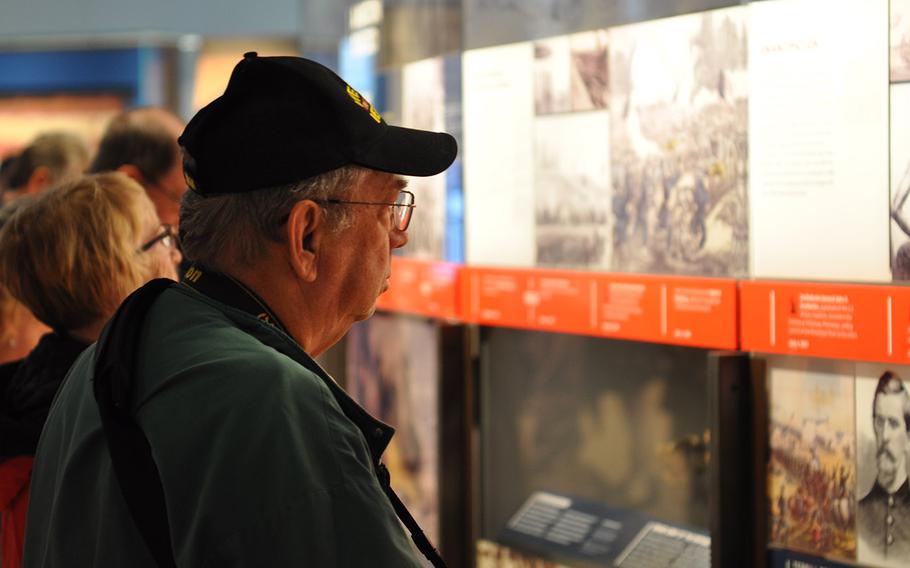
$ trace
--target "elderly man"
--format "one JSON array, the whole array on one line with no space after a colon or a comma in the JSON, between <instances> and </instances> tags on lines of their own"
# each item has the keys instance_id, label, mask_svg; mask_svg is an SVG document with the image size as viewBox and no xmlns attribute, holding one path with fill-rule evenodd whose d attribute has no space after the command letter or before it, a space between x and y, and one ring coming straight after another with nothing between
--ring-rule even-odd
<instances>
[{"instance_id":1,"label":"elderly man","mask_svg":"<svg viewBox=\"0 0 910 568\"><path fill-rule=\"evenodd\" d=\"M379 460L394 431L367 414L312 360L343 336L352 324L372 315L378 295L388 288L392 250L405 245L414 200L399 175L433 175L453 162L457 147L451 135L390 127L368 102L327 68L303 58L261 57L249 52L235 69L224 94L196 114L181 137L188 191L181 208L181 232L187 254L196 262L179 285L155 280L126 300L99 341L76 362L53 407L37 453L26 539L25 566L320 566L419 566L395 513L410 526L419 548L438 565L443 565L388 486L388 474Z\"/></svg>"},{"instance_id":2,"label":"elderly man","mask_svg":"<svg viewBox=\"0 0 910 568\"><path fill-rule=\"evenodd\" d=\"M876 445L876 461L877 473L875 483L869 492L859 500L857 510L857 530L860 552L870 560L897 562L902 566L910 561L910 492L908 488L907 459L910 454L908 436L910 432L910 395L900 377L888 370L879 379L873 399L872 419Z\"/></svg>"},{"instance_id":3,"label":"elderly man","mask_svg":"<svg viewBox=\"0 0 910 568\"><path fill-rule=\"evenodd\" d=\"M89 168L89 172L122 171L143 186L153 203L162 223L176 227L178 223L180 202L186 189L177 139L184 127L183 121L169 111L156 107L143 107L124 112L111 120L99 144L98 152Z\"/></svg>"}]
</instances>

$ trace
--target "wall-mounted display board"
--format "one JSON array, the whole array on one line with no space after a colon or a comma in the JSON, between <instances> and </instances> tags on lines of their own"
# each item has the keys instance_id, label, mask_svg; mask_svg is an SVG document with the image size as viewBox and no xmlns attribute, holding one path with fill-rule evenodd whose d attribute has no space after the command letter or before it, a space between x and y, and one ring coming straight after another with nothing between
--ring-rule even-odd
<instances>
[{"instance_id":1,"label":"wall-mounted display board","mask_svg":"<svg viewBox=\"0 0 910 568\"><path fill-rule=\"evenodd\" d=\"M746 192L747 136L747 8L734 8L471 51L464 54L466 222L467 263L504 266L577 268L602 271L651 272L713 276L744 276L748 266L748 214Z\"/></svg>"},{"instance_id":2,"label":"wall-mounted display board","mask_svg":"<svg viewBox=\"0 0 910 568\"><path fill-rule=\"evenodd\" d=\"M410 257L433 260L463 261L463 199L461 183L461 161L459 157L447 171L431 177L409 177L409 190L415 194L417 204L409 230L409 243L402 253ZM461 143L461 59L459 55L422 60L404 65L401 74L401 116L398 122L401 126L426 130L449 132Z\"/></svg>"},{"instance_id":3,"label":"wall-mounted display board","mask_svg":"<svg viewBox=\"0 0 910 568\"><path fill-rule=\"evenodd\" d=\"M462 308L465 321L487 325L530 328L550 331L724 349L735 349L737 345L736 326L736 285L734 280L591 273L550 270L511 270L467 267L462 273Z\"/></svg>"},{"instance_id":4,"label":"wall-mounted display board","mask_svg":"<svg viewBox=\"0 0 910 568\"><path fill-rule=\"evenodd\" d=\"M465 259L467 263L525 267L534 265L535 258L533 160L533 47L529 42L486 49L469 51L463 54L464 124L465 238Z\"/></svg>"},{"instance_id":5,"label":"wall-mounted display board","mask_svg":"<svg viewBox=\"0 0 910 568\"><path fill-rule=\"evenodd\" d=\"M603 158L609 155L609 116L607 112L607 33L601 30L533 42L534 106L532 159L533 163L535 256L534 264L540 266L582 267L609 270L612 250L609 219L610 187L609 162Z\"/></svg>"},{"instance_id":6,"label":"wall-mounted display board","mask_svg":"<svg viewBox=\"0 0 910 568\"><path fill-rule=\"evenodd\" d=\"M882 214L888 200L888 119L887 0L770 0L750 4L749 191L752 238L752 276L803 279L890 281L888 232Z\"/></svg>"},{"instance_id":7,"label":"wall-mounted display board","mask_svg":"<svg viewBox=\"0 0 910 568\"><path fill-rule=\"evenodd\" d=\"M748 78L747 73L747 9L733 8L609 29L610 66L611 166L613 177L612 213L614 218L613 269L619 271L694 274L710 276L741 276L748 268L748 212L746 191Z\"/></svg>"},{"instance_id":8,"label":"wall-mounted display board","mask_svg":"<svg viewBox=\"0 0 910 568\"><path fill-rule=\"evenodd\" d=\"M811 554L808 565L829 566L841 561L876 567L906 566L910 561L910 498L906 462L910 448L907 441L910 367L800 358L771 358L768 365L769 436L770 456L767 473L770 557L773 565L783 565L784 559L799 560L793 553Z\"/></svg>"},{"instance_id":9,"label":"wall-mounted display board","mask_svg":"<svg viewBox=\"0 0 910 568\"><path fill-rule=\"evenodd\" d=\"M635 511L666 522L706 529L708 524L707 438L707 351L697 349L498 328L481 328L480 357L481 516L483 537L496 538L526 499L536 491L557 493Z\"/></svg>"},{"instance_id":10,"label":"wall-mounted display board","mask_svg":"<svg viewBox=\"0 0 910 568\"><path fill-rule=\"evenodd\" d=\"M389 289L377 299L377 308L389 311L417 314L445 320L459 320L463 317L462 313L461 266L452 263L426 262L396 255L392 260L392 268Z\"/></svg>"},{"instance_id":11,"label":"wall-mounted display board","mask_svg":"<svg viewBox=\"0 0 910 568\"><path fill-rule=\"evenodd\" d=\"M389 289L378 298L377 307L384 310L485 325L526 328L558 332L723 349L738 348L737 285L736 280L638 274L606 273L543 269L513 269L466 267L452 263L429 262L397 256L392 258L392 269Z\"/></svg>"},{"instance_id":12,"label":"wall-mounted display board","mask_svg":"<svg viewBox=\"0 0 910 568\"><path fill-rule=\"evenodd\" d=\"M856 285L800 282L747 281L740 283L740 339L742 349L748 351L802 355L806 356L910 363L910 288L904 286Z\"/></svg>"},{"instance_id":13,"label":"wall-mounted display board","mask_svg":"<svg viewBox=\"0 0 910 568\"><path fill-rule=\"evenodd\" d=\"M438 543L440 534L439 472L439 344L436 324L424 320L377 314L369 320L355 325L348 334L346 343L347 361L347 392L372 415L395 428L396 432L382 460L389 469L393 487L433 543Z\"/></svg>"}]
</instances>

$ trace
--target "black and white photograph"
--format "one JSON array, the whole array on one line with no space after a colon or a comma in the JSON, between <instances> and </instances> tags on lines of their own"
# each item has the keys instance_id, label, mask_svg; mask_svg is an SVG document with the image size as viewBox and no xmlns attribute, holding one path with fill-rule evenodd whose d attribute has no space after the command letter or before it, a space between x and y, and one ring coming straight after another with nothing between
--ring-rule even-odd
<instances>
[{"instance_id":1,"label":"black and white photograph","mask_svg":"<svg viewBox=\"0 0 910 568\"><path fill-rule=\"evenodd\" d=\"M891 85L890 143L890 185L891 189L890 222L891 270L893 281L910 281L910 130L904 126L910 123L910 83Z\"/></svg>"},{"instance_id":2,"label":"black and white photograph","mask_svg":"<svg viewBox=\"0 0 910 568\"><path fill-rule=\"evenodd\" d=\"M910 81L910 0L890 0L890 82L896 82Z\"/></svg>"},{"instance_id":3,"label":"black and white photograph","mask_svg":"<svg viewBox=\"0 0 910 568\"><path fill-rule=\"evenodd\" d=\"M569 35L570 52L571 88L571 111L582 111L600 109L606 109L608 102L608 34L605 29Z\"/></svg>"},{"instance_id":4,"label":"black and white photograph","mask_svg":"<svg viewBox=\"0 0 910 568\"><path fill-rule=\"evenodd\" d=\"M746 10L742 8L731 8L614 28L609 33L612 197L613 233L613 270L735 277L745 275L748 269L749 239L747 196L748 54Z\"/></svg>"},{"instance_id":5,"label":"black and white photograph","mask_svg":"<svg viewBox=\"0 0 910 568\"><path fill-rule=\"evenodd\" d=\"M608 97L607 82L608 58L606 29L569 35L558 36L534 42L534 96L535 114L542 115L574 111L583 111L607 108Z\"/></svg>"},{"instance_id":6,"label":"black and white photograph","mask_svg":"<svg viewBox=\"0 0 910 568\"><path fill-rule=\"evenodd\" d=\"M443 58L439 57L415 62L404 66L402 74L402 126L433 131L443 131L446 126L446 108ZM405 256L430 260L443 260L445 256L445 236L446 172L433 177L409 177L409 190L416 195L416 205L408 232L409 237L408 246L402 251Z\"/></svg>"},{"instance_id":7,"label":"black and white photograph","mask_svg":"<svg viewBox=\"0 0 910 568\"><path fill-rule=\"evenodd\" d=\"M571 55L569 43L569 37L564 35L533 42L534 54L534 102L535 114L540 115L568 112L571 106Z\"/></svg>"},{"instance_id":8,"label":"black and white photograph","mask_svg":"<svg viewBox=\"0 0 910 568\"><path fill-rule=\"evenodd\" d=\"M432 542L439 542L439 449L438 398L439 362L437 328L434 323L422 319L383 314L379 314L352 327L347 337L347 390L356 401L375 417L395 428L396 432L383 457L383 462L388 467L395 490Z\"/></svg>"},{"instance_id":9,"label":"black and white photograph","mask_svg":"<svg viewBox=\"0 0 910 568\"><path fill-rule=\"evenodd\" d=\"M869 364L857 364L856 400L857 476L856 530L858 543L857 560L864 564L890 567L910 565L910 490L908 486L908 461L910 450L910 367Z\"/></svg>"},{"instance_id":10,"label":"black and white photograph","mask_svg":"<svg viewBox=\"0 0 910 568\"><path fill-rule=\"evenodd\" d=\"M534 125L534 181L535 191L536 263L540 266L609 270L612 250L610 219L609 132L609 115L605 110L538 117Z\"/></svg>"}]
</instances>

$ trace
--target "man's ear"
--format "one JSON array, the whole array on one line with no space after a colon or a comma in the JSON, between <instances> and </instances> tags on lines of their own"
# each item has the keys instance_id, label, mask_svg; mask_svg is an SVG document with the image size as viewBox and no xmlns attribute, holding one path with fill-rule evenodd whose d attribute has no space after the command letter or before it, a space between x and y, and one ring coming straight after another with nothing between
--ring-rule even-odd
<instances>
[{"instance_id":1,"label":"man's ear","mask_svg":"<svg viewBox=\"0 0 910 568\"><path fill-rule=\"evenodd\" d=\"M290 212L286 227L287 244L291 265L298 277L307 282L314 282L317 276L317 262L325 230L327 226L320 206L311 200L303 200L296 203Z\"/></svg>"},{"instance_id":2,"label":"man's ear","mask_svg":"<svg viewBox=\"0 0 910 568\"><path fill-rule=\"evenodd\" d=\"M135 165L131 164L124 164L118 167L116 171L121 172L125 174L132 179L144 187L146 186L146 181L144 177L140 171Z\"/></svg>"}]
</instances>

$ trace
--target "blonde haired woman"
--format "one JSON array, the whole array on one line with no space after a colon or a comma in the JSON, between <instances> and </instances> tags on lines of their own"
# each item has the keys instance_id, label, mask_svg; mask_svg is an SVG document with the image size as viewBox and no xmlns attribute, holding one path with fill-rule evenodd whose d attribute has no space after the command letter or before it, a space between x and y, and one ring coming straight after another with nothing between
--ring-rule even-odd
<instances>
[{"instance_id":1,"label":"blonde haired woman","mask_svg":"<svg viewBox=\"0 0 910 568\"><path fill-rule=\"evenodd\" d=\"M32 461L42 427L59 384L78 355L97 338L106 322L126 295L154 277L177 278L176 267L181 260L171 228L160 224L153 205L142 188L122 173L108 173L82 177L76 181L47 191L15 214L0 231L0 282L42 322L52 329L26 358L0 367L0 507L3 511L2 538L2 567L20 567L28 487Z\"/></svg>"}]
</instances>

